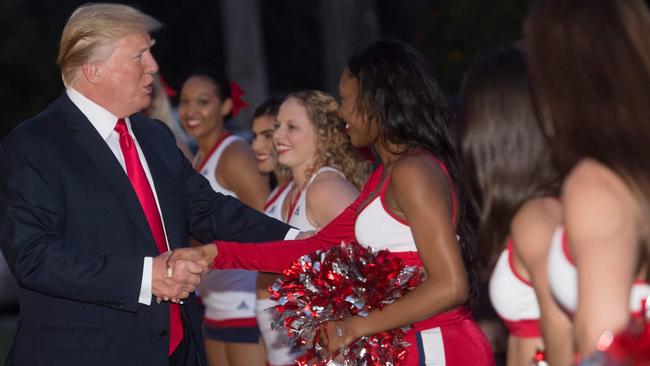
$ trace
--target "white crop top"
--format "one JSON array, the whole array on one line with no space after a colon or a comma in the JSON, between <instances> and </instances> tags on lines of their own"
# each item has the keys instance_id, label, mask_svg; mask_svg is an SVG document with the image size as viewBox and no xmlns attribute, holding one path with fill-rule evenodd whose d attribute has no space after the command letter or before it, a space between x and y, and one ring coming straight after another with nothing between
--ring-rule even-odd
<instances>
[{"instance_id":1,"label":"white crop top","mask_svg":"<svg viewBox=\"0 0 650 366\"><path fill-rule=\"evenodd\" d=\"M417 252L417 248L408 222L400 218L390 211L385 202L385 192L390 182L390 175L388 175L383 183L378 196L372 199L361 211L355 221L355 235L359 243L364 246L369 247L376 251L386 249L392 252ZM455 224L456 208L456 194L452 187L453 195L453 220ZM433 157L438 162L449 179L449 175L444 165Z\"/></svg>"},{"instance_id":2,"label":"white crop top","mask_svg":"<svg viewBox=\"0 0 650 366\"><path fill-rule=\"evenodd\" d=\"M578 299L578 287L577 272L573 260L568 251L568 246L564 226L560 226L555 230L552 240L548 261L549 284L552 293L555 299L562 308L569 313L572 314L576 311ZM630 310L632 314L637 314L641 313L643 304L650 295L650 286L647 282L640 280L636 280L632 286L630 297Z\"/></svg>"},{"instance_id":3,"label":"white crop top","mask_svg":"<svg viewBox=\"0 0 650 366\"><path fill-rule=\"evenodd\" d=\"M219 183L216 178L216 170L222 154L230 144L238 140L244 141L241 137L227 133L221 140L217 142L207 158L197 169L199 173L208 179L214 191L231 196L236 197L235 192L227 189L220 184Z\"/></svg>"},{"instance_id":4,"label":"white crop top","mask_svg":"<svg viewBox=\"0 0 650 366\"><path fill-rule=\"evenodd\" d=\"M282 205L293 186L296 183L292 180L281 186L277 186L271 193L265 205L265 211L266 215L281 221L285 221L282 217Z\"/></svg>"},{"instance_id":5,"label":"white crop top","mask_svg":"<svg viewBox=\"0 0 650 366\"><path fill-rule=\"evenodd\" d=\"M303 190L299 194L298 198L295 205L291 204L288 214L289 216L287 220L282 220L302 231L308 231L318 229L313 225L312 225L307 216L307 205L306 198L309 187L318 175L324 172L334 172L345 178L343 174L335 168L324 166L314 173Z\"/></svg>"},{"instance_id":6,"label":"white crop top","mask_svg":"<svg viewBox=\"0 0 650 366\"><path fill-rule=\"evenodd\" d=\"M538 337L541 335L539 323L540 315L540 311L535 292L531 284L518 274L514 266L513 247L513 241L509 239L505 249L500 256L490 278L489 285L489 296L493 307L508 329L510 334L521 337Z\"/></svg>"}]
</instances>

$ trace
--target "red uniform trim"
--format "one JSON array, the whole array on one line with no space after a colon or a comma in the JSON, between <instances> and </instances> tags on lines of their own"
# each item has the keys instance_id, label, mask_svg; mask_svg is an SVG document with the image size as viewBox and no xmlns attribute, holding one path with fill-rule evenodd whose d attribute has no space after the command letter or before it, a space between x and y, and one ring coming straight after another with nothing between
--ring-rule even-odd
<instances>
[{"instance_id":1,"label":"red uniform trim","mask_svg":"<svg viewBox=\"0 0 650 366\"><path fill-rule=\"evenodd\" d=\"M286 219L285 219L288 224L290 220L293 215L296 208L299 200L303 193L303 192L301 189L294 199L291 202L287 214Z\"/></svg>"},{"instance_id":2,"label":"red uniform trim","mask_svg":"<svg viewBox=\"0 0 650 366\"><path fill-rule=\"evenodd\" d=\"M568 238L566 230L567 229L563 227L562 244L562 250L565 256L570 263L574 266L575 266L574 258L573 257L570 252L570 250L568 246Z\"/></svg>"},{"instance_id":3,"label":"red uniform trim","mask_svg":"<svg viewBox=\"0 0 650 366\"><path fill-rule=\"evenodd\" d=\"M226 138L232 135L232 133L228 132L227 132L220 136L213 146L206 155L201 164L195 169L200 172L204 167L207 163L212 155Z\"/></svg>"},{"instance_id":4,"label":"red uniform trim","mask_svg":"<svg viewBox=\"0 0 650 366\"><path fill-rule=\"evenodd\" d=\"M204 318L204 323L209 326L216 328L236 328L257 327L257 319L253 317L254 318L240 318L220 320L216 320Z\"/></svg>"},{"instance_id":5,"label":"red uniform trim","mask_svg":"<svg viewBox=\"0 0 650 366\"><path fill-rule=\"evenodd\" d=\"M450 310L431 317L427 319L417 322L413 323L412 326L415 331L421 331L438 327L451 324L466 319L472 318L472 314L468 308L464 306L460 306Z\"/></svg>"},{"instance_id":6,"label":"red uniform trim","mask_svg":"<svg viewBox=\"0 0 650 366\"><path fill-rule=\"evenodd\" d=\"M514 254L513 256L514 244L512 240L513 239L509 239L506 245L508 258L508 263L510 268L512 272L515 276L518 279L527 286L532 287L532 283L519 274L515 267L514 262Z\"/></svg>"},{"instance_id":7,"label":"red uniform trim","mask_svg":"<svg viewBox=\"0 0 650 366\"><path fill-rule=\"evenodd\" d=\"M265 210L275 202L279 197L287 188L292 180L288 180L290 181L285 182L276 192L273 196L269 198L265 204L264 209Z\"/></svg>"},{"instance_id":8,"label":"red uniform trim","mask_svg":"<svg viewBox=\"0 0 650 366\"><path fill-rule=\"evenodd\" d=\"M430 155L433 160L438 164L445 174L449 182L452 193L452 222L455 226L456 223L457 207L457 194L450 176L448 171L444 163L434 156ZM385 200L385 192L390 182L391 177L387 176L384 181L379 194L382 206L386 212L394 219L399 222L405 225L409 226L408 220L399 217L391 211L387 204Z\"/></svg>"},{"instance_id":9,"label":"red uniform trim","mask_svg":"<svg viewBox=\"0 0 650 366\"><path fill-rule=\"evenodd\" d=\"M509 334L515 336L522 338L537 338L543 336L541 335L540 320L538 319L525 319L514 321L503 318L500 318L508 330Z\"/></svg>"}]
</instances>

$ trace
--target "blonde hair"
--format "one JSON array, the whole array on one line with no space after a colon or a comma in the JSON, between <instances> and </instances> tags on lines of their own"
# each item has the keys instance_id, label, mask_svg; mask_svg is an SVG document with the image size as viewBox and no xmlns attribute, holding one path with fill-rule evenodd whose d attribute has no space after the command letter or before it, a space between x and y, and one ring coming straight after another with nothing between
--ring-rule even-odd
<instances>
[{"instance_id":1,"label":"blonde hair","mask_svg":"<svg viewBox=\"0 0 650 366\"><path fill-rule=\"evenodd\" d=\"M97 3L83 5L76 9L69 18L62 32L57 62L60 67L63 81L66 86L72 85L78 77L80 66L88 62L107 58L112 52L111 46L119 39L129 35L140 33L150 33L162 27L162 23L150 16L132 7L119 4Z\"/></svg>"},{"instance_id":2,"label":"blonde hair","mask_svg":"<svg viewBox=\"0 0 650 366\"><path fill-rule=\"evenodd\" d=\"M332 167L342 172L348 181L359 189L363 187L371 166L351 144L350 139L345 132L345 124L338 114L338 104L332 96L323 92L314 90L306 90L293 93L287 96L286 100L293 98L305 107L309 119L316 129L317 141L317 155L313 164L307 169L306 176L308 180L319 168L326 166Z\"/></svg>"}]
</instances>

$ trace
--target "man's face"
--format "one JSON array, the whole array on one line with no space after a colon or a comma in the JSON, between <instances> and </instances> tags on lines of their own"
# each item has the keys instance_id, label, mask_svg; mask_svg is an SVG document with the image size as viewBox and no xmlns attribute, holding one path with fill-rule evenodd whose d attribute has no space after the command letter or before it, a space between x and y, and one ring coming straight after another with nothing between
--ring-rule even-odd
<instances>
[{"instance_id":1,"label":"man's face","mask_svg":"<svg viewBox=\"0 0 650 366\"><path fill-rule=\"evenodd\" d=\"M107 60L98 63L101 70L101 78L98 86L106 108L118 117L127 117L144 109L151 103L153 76L158 70L158 66L150 50L154 42L147 33L138 33L121 38L115 43L113 52Z\"/></svg>"}]
</instances>

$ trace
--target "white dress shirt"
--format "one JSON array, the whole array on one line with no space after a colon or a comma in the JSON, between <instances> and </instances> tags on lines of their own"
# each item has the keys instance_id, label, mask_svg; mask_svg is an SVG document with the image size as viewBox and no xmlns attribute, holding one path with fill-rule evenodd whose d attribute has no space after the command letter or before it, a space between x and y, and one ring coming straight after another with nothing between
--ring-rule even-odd
<instances>
[{"instance_id":1,"label":"white dress shirt","mask_svg":"<svg viewBox=\"0 0 650 366\"><path fill-rule=\"evenodd\" d=\"M126 167L123 154L119 144L119 137L118 133L114 131L118 118L105 109L84 96L72 88L67 88L66 93L73 103L80 109L107 144L126 173ZM145 257L144 261L139 302L146 305L150 305L152 297L152 257ZM147 162L136 138L132 131L128 116L125 120L128 130L135 143L139 158L153 192L159 214L161 212L156 191ZM165 241L169 251L169 245L166 232L165 232ZM161 213L161 218L163 225L165 231L164 218Z\"/></svg>"}]
</instances>

